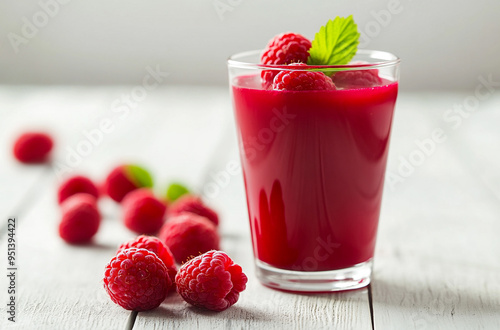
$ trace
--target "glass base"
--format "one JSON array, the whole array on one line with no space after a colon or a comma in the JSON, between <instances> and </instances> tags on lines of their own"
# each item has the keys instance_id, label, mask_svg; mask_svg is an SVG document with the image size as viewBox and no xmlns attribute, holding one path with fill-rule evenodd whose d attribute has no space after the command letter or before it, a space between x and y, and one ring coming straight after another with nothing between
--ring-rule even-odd
<instances>
[{"instance_id":1,"label":"glass base","mask_svg":"<svg viewBox=\"0 0 500 330\"><path fill-rule=\"evenodd\" d=\"M295 292L326 292L350 290L365 287L370 283L370 278L372 271L372 259L351 267L337 270L309 272L303 271L294 271L276 268L260 261L256 259L256 273L257 277L263 285L276 289Z\"/></svg>"}]
</instances>

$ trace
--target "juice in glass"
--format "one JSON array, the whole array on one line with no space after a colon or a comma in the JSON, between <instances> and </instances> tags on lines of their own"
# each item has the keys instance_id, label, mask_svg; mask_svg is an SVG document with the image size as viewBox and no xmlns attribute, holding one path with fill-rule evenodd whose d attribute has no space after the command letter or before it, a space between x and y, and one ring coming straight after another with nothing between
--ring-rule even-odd
<instances>
[{"instance_id":1,"label":"juice in glass","mask_svg":"<svg viewBox=\"0 0 500 330\"><path fill-rule=\"evenodd\" d=\"M265 89L260 80L260 70L236 70L230 75L232 96L240 148L253 247L259 279L266 285L279 289L295 291L335 291L365 286L369 283L376 239L393 113L398 91L397 73L391 76L390 66L377 86L344 88L324 91L320 90L293 91ZM354 69L365 70L378 66L367 66Z\"/></svg>"}]
</instances>

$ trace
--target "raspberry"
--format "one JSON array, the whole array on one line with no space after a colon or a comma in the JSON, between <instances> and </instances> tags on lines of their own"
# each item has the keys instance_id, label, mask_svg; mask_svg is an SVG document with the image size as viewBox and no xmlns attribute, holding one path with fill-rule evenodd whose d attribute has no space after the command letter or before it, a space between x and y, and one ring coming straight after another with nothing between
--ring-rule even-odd
<instances>
[{"instance_id":1,"label":"raspberry","mask_svg":"<svg viewBox=\"0 0 500 330\"><path fill-rule=\"evenodd\" d=\"M292 63L306 63L309 56L309 50L311 47L311 42L306 38L301 35L293 33L285 33L276 36L270 40L267 46L264 50L261 56L261 63L271 65L284 65ZM277 71L269 70L264 70L261 74L262 79L266 88L272 84L273 79L277 73Z\"/></svg>"},{"instance_id":2,"label":"raspberry","mask_svg":"<svg viewBox=\"0 0 500 330\"><path fill-rule=\"evenodd\" d=\"M23 163L40 163L45 162L48 158L49 154L53 147L53 139L48 134L40 132L26 132L19 136L14 143L13 152L16 159Z\"/></svg>"},{"instance_id":3,"label":"raspberry","mask_svg":"<svg viewBox=\"0 0 500 330\"><path fill-rule=\"evenodd\" d=\"M129 248L118 253L105 267L104 282L104 287L108 293L112 301L124 308L128 310L143 311L153 309L159 306L173 287L171 279L167 274L167 268L155 253L141 248Z\"/></svg>"},{"instance_id":4,"label":"raspberry","mask_svg":"<svg viewBox=\"0 0 500 330\"><path fill-rule=\"evenodd\" d=\"M98 199L99 195L99 192L96 186L91 180L86 177L82 176L74 176L67 179L59 186L58 193L58 203L60 204L69 197L77 193L86 193L91 195Z\"/></svg>"},{"instance_id":5,"label":"raspberry","mask_svg":"<svg viewBox=\"0 0 500 330\"><path fill-rule=\"evenodd\" d=\"M261 55L261 63L263 64L282 65L299 62L306 63L309 56L309 50L311 47L311 42L303 36L299 34L289 32L289 33L280 34L271 39Z\"/></svg>"},{"instance_id":6,"label":"raspberry","mask_svg":"<svg viewBox=\"0 0 500 330\"><path fill-rule=\"evenodd\" d=\"M218 225L219 221L217 213L204 204L200 198L196 196L190 195L184 195L178 199L175 203L173 203L169 211L170 215L175 216L185 212L189 212L205 217L216 225Z\"/></svg>"},{"instance_id":7,"label":"raspberry","mask_svg":"<svg viewBox=\"0 0 500 330\"><path fill-rule=\"evenodd\" d=\"M275 90L290 90L294 91L313 90L335 90L336 88L331 79L322 72L308 71L291 71L285 70L279 72L273 80L272 88ZM295 67L305 67L305 64L296 64Z\"/></svg>"},{"instance_id":8,"label":"raspberry","mask_svg":"<svg viewBox=\"0 0 500 330\"><path fill-rule=\"evenodd\" d=\"M192 259L181 267L178 272L176 278L177 291L186 302L195 306L215 311L221 311L225 310L237 302L239 297L240 292L245 291L247 280L247 276L242 272L242 268L231 260L228 255L220 251L211 251Z\"/></svg>"},{"instance_id":9,"label":"raspberry","mask_svg":"<svg viewBox=\"0 0 500 330\"><path fill-rule=\"evenodd\" d=\"M166 205L154 196L152 192L147 188L141 188L128 193L122 201L123 209L123 220L126 227L139 234L155 234L160 229L164 222L164 218L166 210Z\"/></svg>"},{"instance_id":10,"label":"raspberry","mask_svg":"<svg viewBox=\"0 0 500 330\"><path fill-rule=\"evenodd\" d=\"M118 249L117 254L122 251L131 248L142 248L155 253L164 264L166 266L168 275L173 283L175 282L175 276L177 272L177 268L175 264L174 257L169 249L161 240L156 237L150 236L142 235L132 240L122 244Z\"/></svg>"},{"instance_id":11,"label":"raspberry","mask_svg":"<svg viewBox=\"0 0 500 330\"><path fill-rule=\"evenodd\" d=\"M205 218L191 213L183 213L168 220L163 226L158 236L169 248L173 254L177 262L181 264L186 261L191 257L195 256L213 249L219 249L219 245L220 239L214 224Z\"/></svg>"},{"instance_id":12,"label":"raspberry","mask_svg":"<svg viewBox=\"0 0 500 330\"><path fill-rule=\"evenodd\" d=\"M135 165L122 165L113 169L106 179L104 185L105 192L114 200L118 202L121 202L127 193L136 189L143 187L152 187L153 183L150 174L144 169Z\"/></svg>"},{"instance_id":13,"label":"raspberry","mask_svg":"<svg viewBox=\"0 0 500 330\"><path fill-rule=\"evenodd\" d=\"M333 81L337 87L347 89L367 88L377 86L382 84L382 79L379 77L377 69L371 69L369 70L341 71L334 74L332 78Z\"/></svg>"},{"instance_id":14,"label":"raspberry","mask_svg":"<svg viewBox=\"0 0 500 330\"><path fill-rule=\"evenodd\" d=\"M88 242L97 233L101 220L101 216L97 208L95 197L85 193L77 193L64 201L61 206L62 214L62 219L59 225L59 234L66 242L75 244Z\"/></svg>"}]
</instances>

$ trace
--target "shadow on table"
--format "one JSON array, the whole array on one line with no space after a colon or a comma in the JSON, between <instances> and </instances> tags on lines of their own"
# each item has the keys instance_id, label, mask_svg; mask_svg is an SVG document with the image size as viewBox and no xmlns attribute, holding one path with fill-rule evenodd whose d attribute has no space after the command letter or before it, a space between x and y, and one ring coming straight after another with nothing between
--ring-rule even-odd
<instances>
[{"instance_id":1,"label":"shadow on table","mask_svg":"<svg viewBox=\"0 0 500 330\"><path fill-rule=\"evenodd\" d=\"M108 244L100 242L90 241L92 242L77 244L68 244L67 247L69 249L79 249L96 250L100 250L105 251L103 250L114 251L118 250L116 244Z\"/></svg>"},{"instance_id":2,"label":"shadow on table","mask_svg":"<svg viewBox=\"0 0 500 330\"><path fill-rule=\"evenodd\" d=\"M367 287L365 287L353 290L338 291L334 292L314 293L307 293L293 292L273 289L263 286L269 290L274 290L282 293L287 295L296 296L301 296L314 298L320 300L333 300L351 302L354 300L366 300L368 297L368 291Z\"/></svg>"},{"instance_id":3,"label":"shadow on table","mask_svg":"<svg viewBox=\"0 0 500 330\"><path fill-rule=\"evenodd\" d=\"M159 307L153 310L139 313L139 317L151 318L153 319L162 318L166 320L177 320L178 321L195 318L202 316L210 318L218 318L226 322L230 322L230 320L254 320L265 321L271 319L266 314L258 310L253 310L236 305L232 306L224 312L218 312L206 310L190 305L183 300L177 293L170 295Z\"/></svg>"},{"instance_id":4,"label":"shadow on table","mask_svg":"<svg viewBox=\"0 0 500 330\"><path fill-rule=\"evenodd\" d=\"M189 311L199 315L202 315L210 317L219 317L223 319L244 320L257 320L261 321L272 320L266 314L261 311L253 310L236 305L234 305L225 311L221 312L210 311L197 308L193 306L188 306L187 308Z\"/></svg>"}]
</instances>

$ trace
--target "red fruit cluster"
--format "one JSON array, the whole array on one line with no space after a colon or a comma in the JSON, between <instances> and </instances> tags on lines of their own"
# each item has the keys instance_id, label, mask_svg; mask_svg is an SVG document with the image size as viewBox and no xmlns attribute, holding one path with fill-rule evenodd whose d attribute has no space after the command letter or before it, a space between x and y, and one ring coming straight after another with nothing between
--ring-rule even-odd
<instances>
[{"instance_id":1,"label":"red fruit cluster","mask_svg":"<svg viewBox=\"0 0 500 330\"><path fill-rule=\"evenodd\" d=\"M285 65L293 63L306 63L309 56L309 50L311 47L311 41L299 34L293 33L285 33L276 36L272 39L271 39L261 55L261 63L269 65ZM264 70L261 75L265 88L270 87L278 71L274 70Z\"/></svg>"},{"instance_id":2,"label":"red fruit cluster","mask_svg":"<svg viewBox=\"0 0 500 330\"><path fill-rule=\"evenodd\" d=\"M181 267L175 276L175 283L168 273L168 268L158 254L152 250L158 246L155 242L153 249L139 248L143 244L138 241L129 243L126 247L119 249L117 253L105 267L104 280L104 287L113 302L128 310L143 311L153 309L159 306L170 292L176 288L178 292L185 301L195 306L215 311L222 311L230 307L238 301L240 292L245 291L247 279L240 266L234 263L225 252L217 251L211 251L192 259Z\"/></svg>"},{"instance_id":3,"label":"red fruit cluster","mask_svg":"<svg viewBox=\"0 0 500 330\"><path fill-rule=\"evenodd\" d=\"M381 85L383 81L378 74L378 70L373 69L367 70L351 70L334 73L331 78L321 72L313 71L306 71L303 69L298 71L290 70L263 70L261 74L264 89L299 91L308 90L325 90L366 88ZM311 42L306 38L298 34L292 33L286 33L275 36L268 44L261 55L261 64L268 65L301 65L306 66L311 46Z\"/></svg>"},{"instance_id":4,"label":"red fruit cluster","mask_svg":"<svg viewBox=\"0 0 500 330\"><path fill-rule=\"evenodd\" d=\"M189 303L199 307L217 311L225 310L238 301L239 293L245 289L247 278L238 265L234 264L226 254L215 250L219 249L220 238L216 228L219 223L218 214L205 204L199 197L187 194L174 201L170 209L168 222L164 223L167 209L166 202L156 198L150 189L152 182L148 172L136 165L122 165L113 169L106 178L103 188L105 193L115 201L122 202L123 212L123 221L126 227L139 234L154 234L159 231L159 237L147 236L143 235L121 245L116 254L106 266L103 280L104 286L112 301L126 309L138 311L150 310L159 306L170 292L174 291L178 282L178 293ZM101 216L98 207L99 190L96 184L86 176L76 175L66 178L58 187L57 198L62 214L58 229L61 238L69 244L80 244L90 242L100 228ZM14 149L14 154L17 159L26 163L46 161L53 144L52 140L48 135L41 133L25 133L17 140ZM186 194L188 190L178 183L174 190L170 191L170 196ZM186 262L178 273L176 263Z\"/></svg>"},{"instance_id":5,"label":"red fruit cluster","mask_svg":"<svg viewBox=\"0 0 500 330\"><path fill-rule=\"evenodd\" d=\"M96 185L90 179L82 175L78 175L67 178L59 187L57 195L58 195L58 202L59 204L63 203L66 199L75 194L80 193L86 193L92 196L97 199L99 196L99 191Z\"/></svg>"},{"instance_id":6,"label":"red fruit cluster","mask_svg":"<svg viewBox=\"0 0 500 330\"><path fill-rule=\"evenodd\" d=\"M98 209L97 200L99 196L99 192L95 184L87 177L81 175L77 175L68 178L62 182L58 189L57 196L58 202L61 207L62 217L59 226L59 234L67 243L76 244L88 243L98 231L101 220L101 216Z\"/></svg>"}]
</instances>

